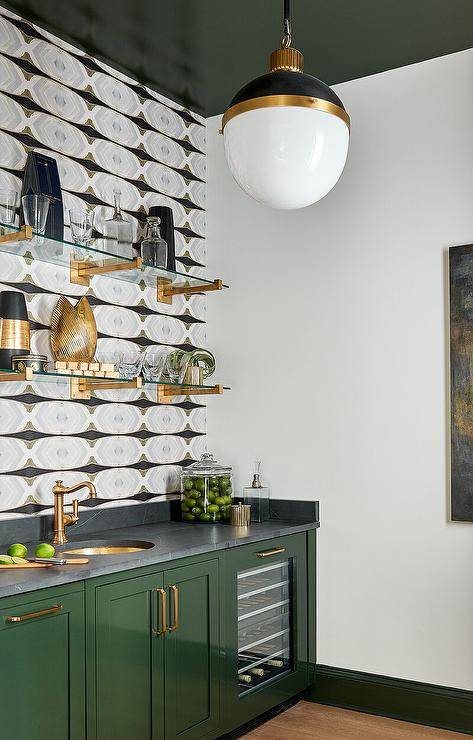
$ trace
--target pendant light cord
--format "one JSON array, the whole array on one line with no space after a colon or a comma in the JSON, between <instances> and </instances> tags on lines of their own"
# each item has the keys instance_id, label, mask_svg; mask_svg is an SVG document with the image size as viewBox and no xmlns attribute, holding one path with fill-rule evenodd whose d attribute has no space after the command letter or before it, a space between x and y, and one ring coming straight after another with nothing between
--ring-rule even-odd
<instances>
[{"instance_id":1,"label":"pendant light cord","mask_svg":"<svg viewBox=\"0 0 473 740\"><path fill-rule=\"evenodd\" d=\"M292 36L290 16L290 0L284 0L284 20L283 18L284 35L281 44L282 48L287 48L291 46L292 40Z\"/></svg>"}]
</instances>

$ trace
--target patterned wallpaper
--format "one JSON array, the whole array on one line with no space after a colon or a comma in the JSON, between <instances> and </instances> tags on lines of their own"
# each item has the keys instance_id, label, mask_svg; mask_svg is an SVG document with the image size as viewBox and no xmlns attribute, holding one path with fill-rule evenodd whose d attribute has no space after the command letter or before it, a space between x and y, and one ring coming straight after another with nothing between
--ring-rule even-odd
<instances>
[{"instance_id":1,"label":"patterned wallpaper","mask_svg":"<svg viewBox=\"0 0 473 740\"><path fill-rule=\"evenodd\" d=\"M34 149L54 157L58 164L65 210L87 204L95 209L95 227L101 232L103 220L112 217L113 190L120 189L124 216L133 222L136 236L143 234L146 213L153 204L173 207L178 265L204 275L205 249L205 124L202 118L0 7L0 188L13 187L19 189L28 151ZM52 485L59 476L67 486L87 478L95 482L99 499L81 505L114 506L118 501L132 505L178 489L180 466L198 458L205 449L206 408L189 397L171 405L156 405L152 391L125 390L94 393L90 401L71 401L67 384L45 383L0 383L0 518L27 516L52 510ZM75 300L86 293L93 308L99 334L98 351L103 357L116 353L122 346L131 345L144 349L157 344L186 348L205 347L205 296L175 297L171 306L156 302L156 290L100 275L93 278L89 289L70 284L67 268L38 262L20 256L0 254L0 289L21 289L26 295L32 330L32 351L50 355L49 331L51 311L61 293Z\"/></svg>"}]
</instances>

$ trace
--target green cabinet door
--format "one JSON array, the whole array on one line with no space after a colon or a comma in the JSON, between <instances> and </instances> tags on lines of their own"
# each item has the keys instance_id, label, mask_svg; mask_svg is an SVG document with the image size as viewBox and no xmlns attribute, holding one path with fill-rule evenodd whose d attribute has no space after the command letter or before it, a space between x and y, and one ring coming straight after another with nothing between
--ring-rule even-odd
<instances>
[{"instance_id":1,"label":"green cabinet door","mask_svg":"<svg viewBox=\"0 0 473 740\"><path fill-rule=\"evenodd\" d=\"M219 716L219 687L220 683L219 668L219 600L218 559L187 565L166 571L164 575L166 589L169 595L169 630L165 638L165 716L166 738L182 738L188 740L208 735L218 728Z\"/></svg>"},{"instance_id":2,"label":"green cabinet door","mask_svg":"<svg viewBox=\"0 0 473 740\"><path fill-rule=\"evenodd\" d=\"M95 627L94 634L95 688L91 710L89 735L96 740L160 740L164 735L163 728L164 706L163 659L162 608L164 593L162 586L163 575L159 573L99 586L95 589Z\"/></svg>"},{"instance_id":3,"label":"green cabinet door","mask_svg":"<svg viewBox=\"0 0 473 740\"><path fill-rule=\"evenodd\" d=\"M64 593L64 588L48 589L47 599L42 593L32 593L22 597L7 597L0 602L0 657L2 669L2 683L0 695L1 738L38 740L85 740L84 625L84 592Z\"/></svg>"}]
</instances>

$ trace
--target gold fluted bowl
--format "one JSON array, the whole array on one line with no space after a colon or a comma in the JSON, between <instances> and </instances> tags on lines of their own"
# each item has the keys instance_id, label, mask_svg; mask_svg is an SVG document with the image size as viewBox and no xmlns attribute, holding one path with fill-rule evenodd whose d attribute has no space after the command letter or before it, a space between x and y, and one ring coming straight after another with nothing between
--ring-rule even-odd
<instances>
[{"instance_id":1,"label":"gold fluted bowl","mask_svg":"<svg viewBox=\"0 0 473 740\"><path fill-rule=\"evenodd\" d=\"M97 329L95 319L87 297L83 296L74 307L65 296L61 296L58 301L53 311L51 319L51 345L54 358L59 361L76 361L91 362L95 354L97 342Z\"/></svg>"}]
</instances>

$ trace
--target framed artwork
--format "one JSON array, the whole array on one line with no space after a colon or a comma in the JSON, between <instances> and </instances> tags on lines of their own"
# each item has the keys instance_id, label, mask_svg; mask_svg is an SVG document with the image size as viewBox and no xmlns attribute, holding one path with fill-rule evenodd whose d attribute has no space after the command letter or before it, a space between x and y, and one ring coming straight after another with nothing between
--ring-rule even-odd
<instances>
[{"instance_id":1,"label":"framed artwork","mask_svg":"<svg viewBox=\"0 0 473 740\"><path fill-rule=\"evenodd\" d=\"M450 385L451 409L450 413L451 433L451 518L455 521L473 521L473 245L464 245L450 248L449 253L450 317Z\"/></svg>"}]
</instances>

